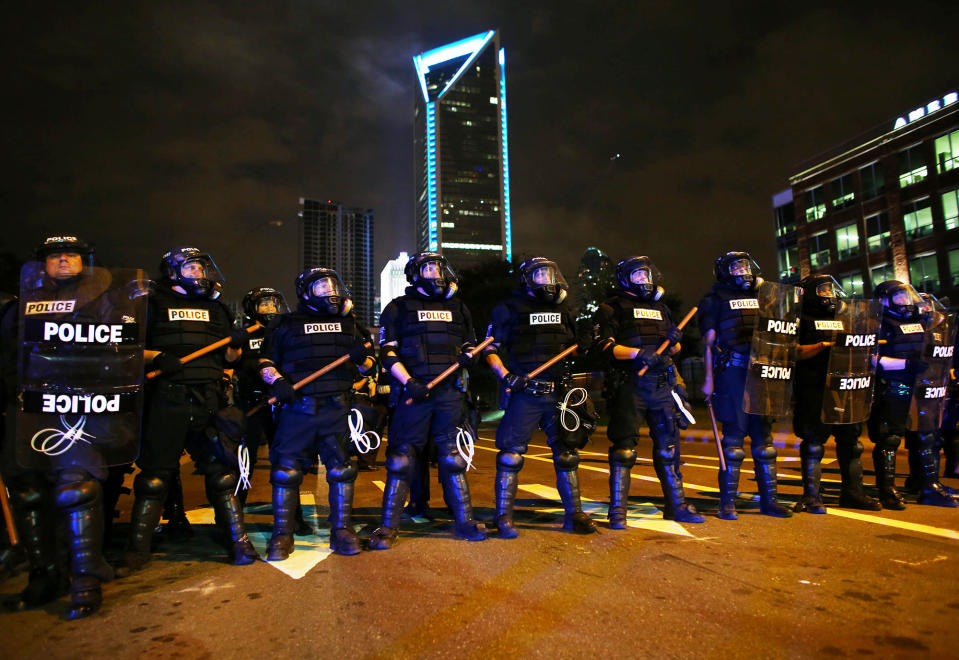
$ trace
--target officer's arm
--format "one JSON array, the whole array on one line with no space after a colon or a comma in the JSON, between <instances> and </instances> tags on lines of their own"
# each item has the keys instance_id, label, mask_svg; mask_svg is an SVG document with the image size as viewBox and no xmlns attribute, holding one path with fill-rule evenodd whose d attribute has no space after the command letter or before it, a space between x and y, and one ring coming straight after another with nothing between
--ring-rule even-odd
<instances>
[{"instance_id":1,"label":"officer's arm","mask_svg":"<svg viewBox=\"0 0 959 660\"><path fill-rule=\"evenodd\" d=\"M486 360L492 371L496 374L498 378L503 379L509 372L496 352L486 352L485 355Z\"/></svg>"},{"instance_id":2,"label":"officer's arm","mask_svg":"<svg viewBox=\"0 0 959 660\"><path fill-rule=\"evenodd\" d=\"M510 317L509 310L503 302L493 309L487 332L487 337L499 338L483 350L483 355L487 363L499 379L503 379L509 372L498 354L498 350L502 342L506 340L509 335L508 325Z\"/></svg>"},{"instance_id":3,"label":"officer's arm","mask_svg":"<svg viewBox=\"0 0 959 660\"><path fill-rule=\"evenodd\" d=\"M608 354L617 360L633 360L639 353L639 349L617 344L614 339L617 331L612 309L607 304L601 304L594 317L594 323L596 330L594 341L601 352Z\"/></svg>"},{"instance_id":4,"label":"officer's arm","mask_svg":"<svg viewBox=\"0 0 959 660\"><path fill-rule=\"evenodd\" d=\"M389 342L381 346L381 359L383 366L404 386L411 377L409 373L399 358L396 352L398 346L398 342Z\"/></svg>"},{"instance_id":5,"label":"officer's arm","mask_svg":"<svg viewBox=\"0 0 959 660\"><path fill-rule=\"evenodd\" d=\"M798 345L797 360L805 360L814 357L833 344L834 343L822 341L812 344L802 344Z\"/></svg>"},{"instance_id":6,"label":"officer's arm","mask_svg":"<svg viewBox=\"0 0 959 660\"><path fill-rule=\"evenodd\" d=\"M873 359L874 366L878 366L878 368L884 371L899 371L907 368L908 362L906 358L897 358L886 356L881 356L877 359L875 356Z\"/></svg>"}]
</instances>

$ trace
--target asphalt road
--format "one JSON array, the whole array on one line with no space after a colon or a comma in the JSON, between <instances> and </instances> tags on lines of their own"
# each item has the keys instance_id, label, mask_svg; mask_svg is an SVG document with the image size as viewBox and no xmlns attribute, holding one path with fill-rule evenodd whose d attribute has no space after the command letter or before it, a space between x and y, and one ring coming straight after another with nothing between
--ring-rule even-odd
<instances>
[{"instance_id":1,"label":"asphalt road","mask_svg":"<svg viewBox=\"0 0 959 660\"><path fill-rule=\"evenodd\" d=\"M681 525L661 520L662 496L651 466L648 438L640 445L640 462L633 471L630 530L612 531L604 526L607 495L606 436L598 431L585 451L580 473L585 504L600 524L600 532L589 537L563 533L549 451L537 435L521 475L517 517L520 538L472 543L453 538L439 487L434 482L432 503L438 520L406 523L394 550L347 557L329 555L326 545L324 476L309 477L302 498L319 536L298 537L296 553L286 562L233 568L215 540L199 477L185 469L186 499L196 536L191 542L161 544L151 565L134 576L106 584L104 609L87 621L60 622L66 598L38 611L0 615L3 657L231 658L236 657L574 657L612 655L619 657L955 657L956 621L959 614L959 510L911 505L904 512L857 512L830 507L827 515L800 514L784 521L759 515L749 458L743 468L739 522L716 519L716 453L703 428L687 431L682 446L687 497L708 516L704 525ZM483 426L476 448L475 469L468 473L479 518L492 518L495 427ZM263 461L255 471L247 518L251 534L262 551L270 532L268 471ZM366 536L378 522L384 470L359 474L355 519ZM796 438L778 433L782 499L795 502L800 492ZM827 504L837 504L838 472L831 444L824 467ZM0 598L17 593L26 583L22 574L0 583ZM122 522L128 520L130 499L124 497ZM900 475L906 469L905 454L900 454Z\"/></svg>"}]
</instances>

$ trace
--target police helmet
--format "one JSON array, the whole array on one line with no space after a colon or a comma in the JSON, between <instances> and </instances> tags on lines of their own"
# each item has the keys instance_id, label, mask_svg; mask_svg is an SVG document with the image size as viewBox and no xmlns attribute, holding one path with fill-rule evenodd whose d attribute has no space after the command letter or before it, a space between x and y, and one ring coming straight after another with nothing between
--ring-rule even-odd
<instances>
[{"instance_id":1,"label":"police helmet","mask_svg":"<svg viewBox=\"0 0 959 660\"><path fill-rule=\"evenodd\" d=\"M881 302L885 313L897 319L905 321L918 321L920 317L919 308L922 300L912 285L898 280L888 280L877 285L874 292Z\"/></svg>"},{"instance_id":2,"label":"police helmet","mask_svg":"<svg viewBox=\"0 0 959 660\"><path fill-rule=\"evenodd\" d=\"M756 288L763 281L760 277L760 270L758 265L747 252L731 251L717 258L714 267L715 276L720 283L728 287L746 290Z\"/></svg>"},{"instance_id":3,"label":"police helmet","mask_svg":"<svg viewBox=\"0 0 959 660\"><path fill-rule=\"evenodd\" d=\"M346 316L353 309L353 304L349 290L335 270L327 268L312 268L301 273L295 280L296 297L308 308L321 314L338 315Z\"/></svg>"},{"instance_id":4,"label":"police helmet","mask_svg":"<svg viewBox=\"0 0 959 660\"><path fill-rule=\"evenodd\" d=\"M947 318L948 310L945 304L933 294L925 292L918 292L920 300L918 307L920 319L926 328L932 328L938 326Z\"/></svg>"},{"instance_id":5,"label":"police helmet","mask_svg":"<svg viewBox=\"0 0 959 660\"><path fill-rule=\"evenodd\" d=\"M169 280L173 285L181 288L188 296L216 298L220 294L225 279L217 267L211 256L194 247L188 246L174 247L162 256L160 266L161 276Z\"/></svg>"},{"instance_id":6,"label":"police helmet","mask_svg":"<svg viewBox=\"0 0 959 660\"><path fill-rule=\"evenodd\" d=\"M408 283L420 289L429 296L435 298L451 298L456 292L458 288L458 278L445 257L435 252L426 251L412 255L404 268L404 272Z\"/></svg>"},{"instance_id":7,"label":"police helmet","mask_svg":"<svg viewBox=\"0 0 959 660\"><path fill-rule=\"evenodd\" d=\"M94 248L84 240L72 235L56 235L47 237L36 249L36 257L38 261L43 261L49 256L53 254L74 253L80 255L83 259L84 266L92 266L93 262Z\"/></svg>"},{"instance_id":8,"label":"police helmet","mask_svg":"<svg viewBox=\"0 0 959 660\"><path fill-rule=\"evenodd\" d=\"M630 256L618 263L615 270L617 286L624 292L648 301L657 301L665 294L665 289L659 285L661 278L659 272L647 256Z\"/></svg>"},{"instance_id":9,"label":"police helmet","mask_svg":"<svg viewBox=\"0 0 959 660\"><path fill-rule=\"evenodd\" d=\"M261 287L250 290L244 297L242 303L243 313L249 321L257 321L264 325L268 324L276 317L289 311L283 294L278 290L268 287Z\"/></svg>"},{"instance_id":10,"label":"police helmet","mask_svg":"<svg viewBox=\"0 0 959 660\"><path fill-rule=\"evenodd\" d=\"M809 275L800 281L800 286L803 293L802 304L808 311L827 313L834 313L839 310L843 300L847 297L845 292L833 276L825 274Z\"/></svg>"},{"instance_id":11,"label":"police helmet","mask_svg":"<svg viewBox=\"0 0 959 660\"><path fill-rule=\"evenodd\" d=\"M569 286L556 263L543 257L533 257L520 264L517 275L520 282L530 296L544 302L559 304L566 298Z\"/></svg>"}]
</instances>

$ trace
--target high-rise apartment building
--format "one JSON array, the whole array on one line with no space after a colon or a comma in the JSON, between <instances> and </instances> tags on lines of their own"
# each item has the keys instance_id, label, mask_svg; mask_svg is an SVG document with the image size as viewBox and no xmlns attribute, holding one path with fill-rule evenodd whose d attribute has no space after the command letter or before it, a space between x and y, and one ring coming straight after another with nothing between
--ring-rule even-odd
<instances>
[{"instance_id":1,"label":"high-rise apartment building","mask_svg":"<svg viewBox=\"0 0 959 660\"><path fill-rule=\"evenodd\" d=\"M380 313L395 298L403 295L408 284L405 275L405 267L409 260L409 255L405 252L401 252L396 258L388 261L382 270L380 277Z\"/></svg>"},{"instance_id":2,"label":"high-rise apartment building","mask_svg":"<svg viewBox=\"0 0 959 660\"><path fill-rule=\"evenodd\" d=\"M323 267L335 269L351 292L357 317L360 322L368 326L372 325L374 318L373 239L374 218L372 209L350 208L331 201L321 201L305 198L299 198L299 243L301 259L301 269Z\"/></svg>"},{"instance_id":3,"label":"high-rise apartment building","mask_svg":"<svg viewBox=\"0 0 959 660\"><path fill-rule=\"evenodd\" d=\"M504 48L500 47L498 31L492 30L421 53L412 59L419 84L415 107L416 237L417 249L437 251L445 255L456 269L466 268L491 258L512 260Z\"/></svg>"}]
</instances>

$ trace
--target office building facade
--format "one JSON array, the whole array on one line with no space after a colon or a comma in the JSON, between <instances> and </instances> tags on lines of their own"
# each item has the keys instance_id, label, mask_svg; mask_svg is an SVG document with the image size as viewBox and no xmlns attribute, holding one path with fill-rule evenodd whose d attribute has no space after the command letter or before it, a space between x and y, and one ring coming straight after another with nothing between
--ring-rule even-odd
<instances>
[{"instance_id":1,"label":"office building facade","mask_svg":"<svg viewBox=\"0 0 959 660\"><path fill-rule=\"evenodd\" d=\"M952 91L800 165L790 179L791 189L774 197L774 219L776 226L780 277L791 282L810 274L832 274L849 294L869 296L878 283L892 278L913 283L916 289L959 300L959 111L959 94Z\"/></svg>"},{"instance_id":2,"label":"office building facade","mask_svg":"<svg viewBox=\"0 0 959 660\"><path fill-rule=\"evenodd\" d=\"M374 320L373 236L374 218L372 209L350 208L334 202L299 198L299 252L301 256L301 269L323 267L335 269L351 292L357 319L366 326L372 325Z\"/></svg>"},{"instance_id":3,"label":"office building facade","mask_svg":"<svg viewBox=\"0 0 959 660\"><path fill-rule=\"evenodd\" d=\"M480 34L421 53L412 59L419 84L415 107L415 164L416 186L415 229L417 250L430 250L445 254L456 269L464 269L490 259L512 260L505 74L505 51L500 46L498 31L491 30Z\"/></svg>"}]
</instances>

